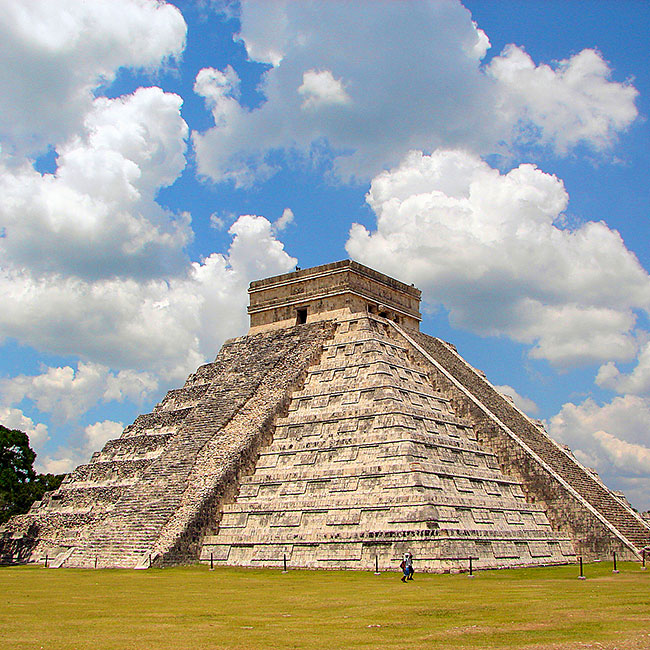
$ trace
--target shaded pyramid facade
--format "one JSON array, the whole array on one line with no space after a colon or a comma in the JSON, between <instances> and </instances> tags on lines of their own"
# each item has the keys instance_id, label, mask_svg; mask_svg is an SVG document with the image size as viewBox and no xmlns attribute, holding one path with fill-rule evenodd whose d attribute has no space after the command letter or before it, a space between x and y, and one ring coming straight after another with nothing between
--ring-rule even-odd
<instances>
[{"instance_id":1,"label":"shaded pyramid facade","mask_svg":"<svg viewBox=\"0 0 650 650\"><path fill-rule=\"evenodd\" d=\"M396 567L403 552L411 551L420 570L442 571L464 569L470 556L478 568L572 562L576 556L603 557L615 550L624 557L635 557L650 541L650 528L626 503L501 394L449 344L419 332L419 291L355 262L344 261L253 282L250 289L251 328L247 336L227 341L214 362L193 372L181 389L170 391L153 412L142 417L66 478L61 488L5 527L0 545L3 561L43 561L46 554L54 566L144 567L197 561L246 566L280 566L284 559L293 567L370 569Z\"/></svg>"}]
</instances>

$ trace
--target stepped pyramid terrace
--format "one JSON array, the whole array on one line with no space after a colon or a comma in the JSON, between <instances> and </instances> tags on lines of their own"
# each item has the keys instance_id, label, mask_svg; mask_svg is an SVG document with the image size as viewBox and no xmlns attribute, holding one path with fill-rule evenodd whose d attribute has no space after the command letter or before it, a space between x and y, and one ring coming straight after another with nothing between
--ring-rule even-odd
<instances>
[{"instance_id":1,"label":"stepped pyramid terrace","mask_svg":"<svg viewBox=\"0 0 650 650\"><path fill-rule=\"evenodd\" d=\"M342 261L252 282L250 286L249 334L226 342L214 361L198 368L179 389L171 390L151 413L139 416L122 434L67 476L60 488L0 529L2 562L43 562L47 555L50 566L142 568L200 561L224 565L279 567L285 557L290 567L372 569L396 568L404 551L412 553L419 571L451 571L465 568L471 556L476 567L508 567L573 562L577 556L636 558L650 541L650 527L594 474L500 393L448 343L420 332L420 291L353 261Z\"/></svg>"}]
</instances>

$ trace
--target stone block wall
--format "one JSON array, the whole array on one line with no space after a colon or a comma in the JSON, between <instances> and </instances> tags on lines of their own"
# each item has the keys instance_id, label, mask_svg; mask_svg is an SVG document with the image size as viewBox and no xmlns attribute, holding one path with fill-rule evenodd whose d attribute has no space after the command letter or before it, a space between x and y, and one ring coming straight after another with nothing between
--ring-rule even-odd
<instances>
[{"instance_id":1,"label":"stone block wall","mask_svg":"<svg viewBox=\"0 0 650 650\"><path fill-rule=\"evenodd\" d=\"M421 291L353 261L345 260L252 282L249 289L250 299L249 313L251 318L251 332L285 327L295 324L298 309L306 311L308 322L336 318L343 312L364 313L371 310L396 319L407 328L418 329L420 317L419 306Z\"/></svg>"},{"instance_id":2,"label":"stone block wall","mask_svg":"<svg viewBox=\"0 0 650 650\"><path fill-rule=\"evenodd\" d=\"M575 554L569 538L553 531L541 505L526 502L519 481L502 473L494 453L481 446L470 422L456 413L450 399L432 388L430 378L411 358L408 344L390 337L384 321L368 315L351 314L336 321L336 336L326 343L320 362L309 367L303 388L293 392L286 416L276 421L274 437L261 450L253 474L243 477L238 494L224 508L217 533L205 538L201 557L204 562L250 566L281 566L284 556L293 567L370 569L376 560L381 568L395 568L405 550L414 553L420 570L439 571L465 569L469 555L475 557L475 566L488 567L557 563L574 560Z\"/></svg>"},{"instance_id":3,"label":"stone block wall","mask_svg":"<svg viewBox=\"0 0 650 650\"><path fill-rule=\"evenodd\" d=\"M394 328L418 346L420 352L425 353L424 363L429 365L432 378L436 386L452 400L457 411L466 415L473 424L481 442L495 453L504 472L521 480L527 499L543 505L554 529L570 535L578 553L591 559L607 557L615 550L620 556L637 559L642 548L650 543L650 529L632 509L616 497L565 449L550 438L541 427L520 411L495 389L482 374L460 357L453 347L440 340L421 333L407 333Z\"/></svg>"},{"instance_id":4,"label":"stone block wall","mask_svg":"<svg viewBox=\"0 0 650 650\"><path fill-rule=\"evenodd\" d=\"M101 566L132 567L153 562L166 563L195 559L204 527L217 516L221 499L235 490L240 472L254 465L257 447L269 432L273 421L287 405L286 394L299 385L307 365L318 356L333 327L325 322L231 340L225 343L214 363L204 365L189 377L184 387L170 392L152 413L138 417L117 440L109 441L99 453L68 476L59 490L50 495L28 513L12 520L3 532L0 547L4 561L25 559L28 547L31 561L55 557L65 558L65 566Z\"/></svg>"}]
</instances>

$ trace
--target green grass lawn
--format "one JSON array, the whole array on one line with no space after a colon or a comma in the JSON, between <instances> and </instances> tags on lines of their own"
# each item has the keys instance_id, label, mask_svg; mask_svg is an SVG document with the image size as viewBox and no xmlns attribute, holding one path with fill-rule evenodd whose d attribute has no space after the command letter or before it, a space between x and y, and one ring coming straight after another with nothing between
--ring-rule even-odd
<instances>
[{"instance_id":1,"label":"green grass lawn","mask_svg":"<svg viewBox=\"0 0 650 650\"><path fill-rule=\"evenodd\" d=\"M272 570L187 567L148 571L47 569L40 567L0 567L0 649L87 650L181 649L194 650L302 648L330 650L337 648L453 649L458 648L606 648L611 649L650 648L650 571L641 571L638 564L620 563L620 573L614 576L610 562L585 566L586 580L578 580L575 566L479 572L473 580L465 575L415 575L415 581L403 585L398 573L291 571L286 574Z\"/></svg>"}]
</instances>

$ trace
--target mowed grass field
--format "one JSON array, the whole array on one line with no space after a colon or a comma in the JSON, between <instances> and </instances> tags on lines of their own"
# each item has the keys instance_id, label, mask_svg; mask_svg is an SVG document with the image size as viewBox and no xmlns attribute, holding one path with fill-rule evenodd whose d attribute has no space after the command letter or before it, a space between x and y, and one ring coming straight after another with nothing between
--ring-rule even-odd
<instances>
[{"instance_id":1,"label":"mowed grass field","mask_svg":"<svg viewBox=\"0 0 650 650\"><path fill-rule=\"evenodd\" d=\"M579 580L577 566L479 572L472 580L466 574L446 575L415 574L415 581L403 585L398 572L375 575L370 572L288 571L223 568L210 571L205 565L148 571L49 569L38 567L0 567L0 648L60 650L220 650L374 648L418 649L495 648L573 648L626 649L650 648L650 571L641 571L638 564L619 563L620 574L613 574L611 562L585 565L586 580Z\"/></svg>"}]
</instances>

